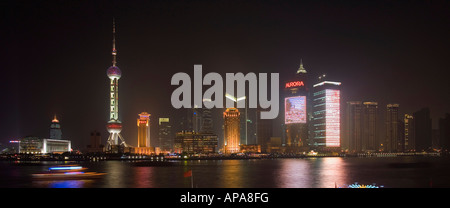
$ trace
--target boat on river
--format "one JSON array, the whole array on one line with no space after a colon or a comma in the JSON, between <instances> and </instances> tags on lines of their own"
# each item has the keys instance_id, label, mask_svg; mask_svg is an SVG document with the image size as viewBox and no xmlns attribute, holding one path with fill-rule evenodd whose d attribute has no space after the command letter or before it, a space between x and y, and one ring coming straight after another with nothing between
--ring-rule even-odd
<instances>
[{"instance_id":1,"label":"boat on river","mask_svg":"<svg viewBox=\"0 0 450 208\"><path fill-rule=\"evenodd\" d=\"M81 166L75 165L62 165L64 166L60 166L50 167L47 172L35 174L32 174L33 179L40 180L71 180L88 179L92 179L99 178L106 174L107 173L89 172L85 172L86 168Z\"/></svg>"}]
</instances>

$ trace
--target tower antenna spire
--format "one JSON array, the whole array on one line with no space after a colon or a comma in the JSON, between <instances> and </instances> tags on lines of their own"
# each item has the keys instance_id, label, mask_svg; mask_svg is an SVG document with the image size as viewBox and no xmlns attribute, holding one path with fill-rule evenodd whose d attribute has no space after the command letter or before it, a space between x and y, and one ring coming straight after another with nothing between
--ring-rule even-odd
<instances>
[{"instance_id":1,"label":"tower antenna spire","mask_svg":"<svg viewBox=\"0 0 450 208\"><path fill-rule=\"evenodd\" d=\"M116 60L117 50L116 52L115 37L115 18L113 18L113 41L112 45L113 44L112 48L113 62L112 60L113 66L116 66L117 61Z\"/></svg>"},{"instance_id":2,"label":"tower antenna spire","mask_svg":"<svg viewBox=\"0 0 450 208\"><path fill-rule=\"evenodd\" d=\"M307 73L307 72L303 66L302 59L300 61L300 65L298 71L297 69L297 74L302 73Z\"/></svg>"}]
</instances>

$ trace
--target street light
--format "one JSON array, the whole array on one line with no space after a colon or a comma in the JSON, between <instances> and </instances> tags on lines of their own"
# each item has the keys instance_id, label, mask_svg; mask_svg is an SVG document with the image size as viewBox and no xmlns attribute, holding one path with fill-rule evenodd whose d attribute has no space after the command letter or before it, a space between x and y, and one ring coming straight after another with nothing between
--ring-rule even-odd
<instances>
[{"instance_id":1,"label":"street light","mask_svg":"<svg viewBox=\"0 0 450 208\"><path fill-rule=\"evenodd\" d=\"M225 97L237 103L242 100L246 101L245 102L245 142L246 146L248 144L247 135L247 125L248 121L247 114L247 101L246 96L244 96L237 98L227 93L226 92Z\"/></svg>"}]
</instances>

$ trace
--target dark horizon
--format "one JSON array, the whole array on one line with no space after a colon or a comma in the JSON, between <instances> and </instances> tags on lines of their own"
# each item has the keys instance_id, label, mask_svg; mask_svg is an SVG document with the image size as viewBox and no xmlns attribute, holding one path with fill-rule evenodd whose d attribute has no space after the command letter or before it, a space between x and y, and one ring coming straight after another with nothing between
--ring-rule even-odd
<instances>
[{"instance_id":1,"label":"dark horizon","mask_svg":"<svg viewBox=\"0 0 450 208\"><path fill-rule=\"evenodd\" d=\"M74 149L83 149L89 142L90 131L96 130L102 133L103 140L107 138L106 123L108 119L108 95L109 81L105 71L111 65L112 17L116 20L117 65L122 71L119 88L120 119L124 125L122 134L130 145L137 144L137 128L135 122L139 113L146 111L151 114L152 143L155 139L159 117L175 118L179 112L171 107L170 96L176 86L170 86L170 79L176 72L184 72L193 75L193 64L203 64L203 75L208 72L229 73L267 72L280 73L280 84L296 72L301 58L311 80L325 73L330 80L342 82L342 110L346 101L374 101L379 103L379 117L382 123L387 103L400 103L400 115L417 111L424 107L430 107L433 128L437 128L438 119L450 112L450 83L445 75L450 38L450 1L420 1L412 2L382 1L372 2L350 1L342 2L318 1L217 1L213 2L189 1L94 1L69 2L62 1L28 2L2 1L0 24L2 29L0 35L3 45L0 55L5 76L0 85L2 105L1 110L2 119L0 143L6 144L9 140L31 135L48 137L50 124L54 114L60 119L64 139L72 140Z\"/></svg>"}]
</instances>

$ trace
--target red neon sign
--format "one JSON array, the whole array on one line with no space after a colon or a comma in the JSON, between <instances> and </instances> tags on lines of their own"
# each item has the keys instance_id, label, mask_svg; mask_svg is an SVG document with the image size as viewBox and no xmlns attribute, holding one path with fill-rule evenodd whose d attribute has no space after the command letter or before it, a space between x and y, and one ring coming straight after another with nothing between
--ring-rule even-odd
<instances>
[{"instance_id":1,"label":"red neon sign","mask_svg":"<svg viewBox=\"0 0 450 208\"><path fill-rule=\"evenodd\" d=\"M141 124L146 124L146 121L144 120L145 121L141 120L138 122Z\"/></svg>"},{"instance_id":2,"label":"red neon sign","mask_svg":"<svg viewBox=\"0 0 450 208\"><path fill-rule=\"evenodd\" d=\"M285 88L295 87L299 87L304 86L304 85L303 81L292 81L294 82L290 82L286 83Z\"/></svg>"}]
</instances>

